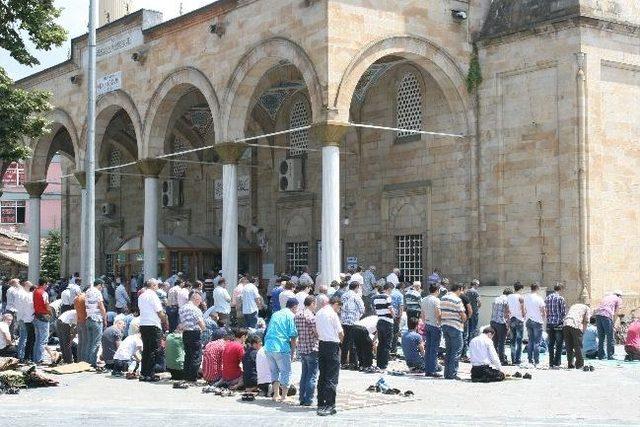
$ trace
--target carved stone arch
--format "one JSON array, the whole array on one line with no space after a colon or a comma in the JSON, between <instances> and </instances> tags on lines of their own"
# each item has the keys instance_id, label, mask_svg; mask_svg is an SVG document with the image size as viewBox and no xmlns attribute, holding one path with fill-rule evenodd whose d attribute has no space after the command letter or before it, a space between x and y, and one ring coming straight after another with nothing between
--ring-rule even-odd
<instances>
[{"instance_id":1,"label":"carved stone arch","mask_svg":"<svg viewBox=\"0 0 640 427\"><path fill-rule=\"evenodd\" d=\"M222 138L224 140L234 140L244 136L245 125L252 106L251 102L256 88L255 84L268 70L284 61L293 65L299 70L302 75L308 90L311 106L312 121L319 120L326 103L321 84L314 64L303 48L289 39L277 37L262 42L253 48L243 56L231 76L224 97L222 117L222 123L227 123Z\"/></svg>"},{"instance_id":2,"label":"carved stone arch","mask_svg":"<svg viewBox=\"0 0 640 427\"><path fill-rule=\"evenodd\" d=\"M308 232L309 228L306 219L301 215L296 214L291 216L286 223L285 230L285 240L290 241L303 241L307 240Z\"/></svg>"},{"instance_id":3,"label":"carved stone arch","mask_svg":"<svg viewBox=\"0 0 640 427\"><path fill-rule=\"evenodd\" d=\"M394 204L391 210L392 228L395 230L405 230L409 231L414 230L419 230L425 227L424 226L425 216L426 212L424 208L417 207L412 201L406 201L403 203Z\"/></svg>"}]
</instances>

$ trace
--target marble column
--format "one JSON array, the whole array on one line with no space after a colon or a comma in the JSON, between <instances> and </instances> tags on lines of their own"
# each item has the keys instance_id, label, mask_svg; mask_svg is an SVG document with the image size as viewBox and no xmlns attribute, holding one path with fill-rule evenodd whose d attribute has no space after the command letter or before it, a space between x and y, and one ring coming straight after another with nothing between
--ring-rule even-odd
<instances>
[{"instance_id":1,"label":"marble column","mask_svg":"<svg viewBox=\"0 0 640 427\"><path fill-rule=\"evenodd\" d=\"M86 171L76 171L74 175L80 186L81 192L81 209L80 241L80 276L84 282L86 278L85 257L88 252L86 246L86 221L87 211L86 202L87 198L86 183Z\"/></svg>"},{"instance_id":2,"label":"marble column","mask_svg":"<svg viewBox=\"0 0 640 427\"><path fill-rule=\"evenodd\" d=\"M145 279L154 278L158 278L158 228L159 206L159 176L166 162L164 159L142 159L138 163L138 167L145 176L144 180L145 188L144 201L145 199L143 245L144 257L143 266Z\"/></svg>"},{"instance_id":3,"label":"marble column","mask_svg":"<svg viewBox=\"0 0 640 427\"><path fill-rule=\"evenodd\" d=\"M31 283L37 284L40 277L40 252L41 230L41 197L48 184L46 181L37 181L35 182L27 182L23 185L30 197L29 202L29 257L28 278Z\"/></svg>"},{"instance_id":4,"label":"marble column","mask_svg":"<svg viewBox=\"0 0 640 427\"><path fill-rule=\"evenodd\" d=\"M237 192L238 180L237 172L238 162L247 148L246 144L240 143L228 142L215 145L216 151L220 158L223 164L223 203L222 226L222 267L223 275L227 282L227 289L231 293L237 284L238 276L238 196Z\"/></svg>"},{"instance_id":5,"label":"marble column","mask_svg":"<svg viewBox=\"0 0 640 427\"><path fill-rule=\"evenodd\" d=\"M321 245L322 250L320 272L322 282L327 285L334 280L338 280L342 268L340 256L341 252L340 234L340 144L349 128L349 124L337 122L314 123L311 130L313 138L322 146L322 204Z\"/></svg>"}]
</instances>

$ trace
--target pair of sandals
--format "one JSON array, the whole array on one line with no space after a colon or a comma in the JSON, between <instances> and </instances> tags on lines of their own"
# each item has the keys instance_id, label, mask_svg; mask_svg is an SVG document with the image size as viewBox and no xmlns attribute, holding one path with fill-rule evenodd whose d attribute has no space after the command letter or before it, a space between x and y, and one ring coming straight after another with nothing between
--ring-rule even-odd
<instances>
[{"instance_id":1,"label":"pair of sandals","mask_svg":"<svg viewBox=\"0 0 640 427\"><path fill-rule=\"evenodd\" d=\"M234 396L235 392L229 389L225 389L213 386L206 386L202 389L202 393L207 394L213 394L217 396L228 397ZM246 393L244 394L248 394L250 393Z\"/></svg>"},{"instance_id":2,"label":"pair of sandals","mask_svg":"<svg viewBox=\"0 0 640 427\"><path fill-rule=\"evenodd\" d=\"M249 401L254 401L256 396L252 393L244 393L245 394L242 394L241 399L242 401L251 402Z\"/></svg>"},{"instance_id":3,"label":"pair of sandals","mask_svg":"<svg viewBox=\"0 0 640 427\"><path fill-rule=\"evenodd\" d=\"M516 372L513 376L514 378L531 379L532 379L532 375L529 373L525 373L524 375L519 372Z\"/></svg>"},{"instance_id":4,"label":"pair of sandals","mask_svg":"<svg viewBox=\"0 0 640 427\"><path fill-rule=\"evenodd\" d=\"M398 395L402 394L405 397L412 397L415 395L413 391L409 390L408 390L403 393L398 389L396 388L392 388L381 391L380 387L376 385L370 385L367 389L366 391L371 392L382 392L383 394L390 395Z\"/></svg>"},{"instance_id":5,"label":"pair of sandals","mask_svg":"<svg viewBox=\"0 0 640 427\"><path fill-rule=\"evenodd\" d=\"M583 367L583 371L588 372L593 372L595 370L594 366L590 365L586 365Z\"/></svg>"},{"instance_id":6,"label":"pair of sandals","mask_svg":"<svg viewBox=\"0 0 640 427\"><path fill-rule=\"evenodd\" d=\"M173 388L176 389L187 389L189 388L189 384L186 382L183 381L173 382Z\"/></svg>"}]
</instances>

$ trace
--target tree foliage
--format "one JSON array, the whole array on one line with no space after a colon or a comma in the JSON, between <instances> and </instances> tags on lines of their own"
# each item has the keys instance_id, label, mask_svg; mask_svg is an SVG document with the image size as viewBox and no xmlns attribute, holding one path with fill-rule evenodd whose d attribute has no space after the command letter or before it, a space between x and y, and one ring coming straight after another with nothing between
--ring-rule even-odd
<instances>
[{"instance_id":1,"label":"tree foliage","mask_svg":"<svg viewBox=\"0 0 640 427\"><path fill-rule=\"evenodd\" d=\"M56 230L52 230L49 234L47 243L46 243L41 261L41 277L53 280L60 278L61 252L61 236L60 232Z\"/></svg>"},{"instance_id":2,"label":"tree foliage","mask_svg":"<svg viewBox=\"0 0 640 427\"><path fill-rule=\"evenodd\" d=\"M0 0L0 48L9 52L10 56L20 63L29 66L38 65L39 61L28 50L23 37L26 36L38 50L48 50L52 47L61 45L67 38L66 30L54 22L60 15L61 11L54 7L53 0ZM0 161L10 162L25 159L30 155L30 149L24 145L25 138L39 138L48 132L47 123L43 113L51 109L49 102L50 93L41 91L28 91L15 87L3 68L0 66Z\"/></svg>"},{"instance_id":3,"label":"tree foliage","mask_svg":"<svg viewBox=\"0 0 640 427\"><path fill-rule=\"evenodd\" d=\"M470 94L472 92L479 87L483 80L479 58L478 48L476 42L473 45L473 50L471 55L469 68L467 78L467 89Z\"/></svg>"}]
</instances>

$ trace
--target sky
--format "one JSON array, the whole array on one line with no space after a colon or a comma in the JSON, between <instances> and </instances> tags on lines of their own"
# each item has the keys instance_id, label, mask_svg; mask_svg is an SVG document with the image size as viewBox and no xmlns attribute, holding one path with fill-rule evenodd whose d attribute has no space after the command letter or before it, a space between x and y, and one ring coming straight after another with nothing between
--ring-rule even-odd
<instances>
[{"instance_id":1,"label":"sky","mask_svg":"<svg viewBox=\"0 0 640 427\"><path fill-rule=\"evenodd\" d=\"M70 40L87 32L88 18L88 0L55 0L56 6L63 9L62 16L57 20L69 32L69 38L61 47L46 51L38 51L29 43L31 53L37 57L41 64L33 67L23 66L18 63L5 51L0 49L0 66L4 68L13 80L17 80L44 69L65 61L68 57L70 50ZM186 13L203 6L214 2L214 0L138 0L136 4L139 5L138 9L143 8L162 11L164 21L179 16L180 6L182 2L182 12Z\"/></svg>"}]
</instances>

